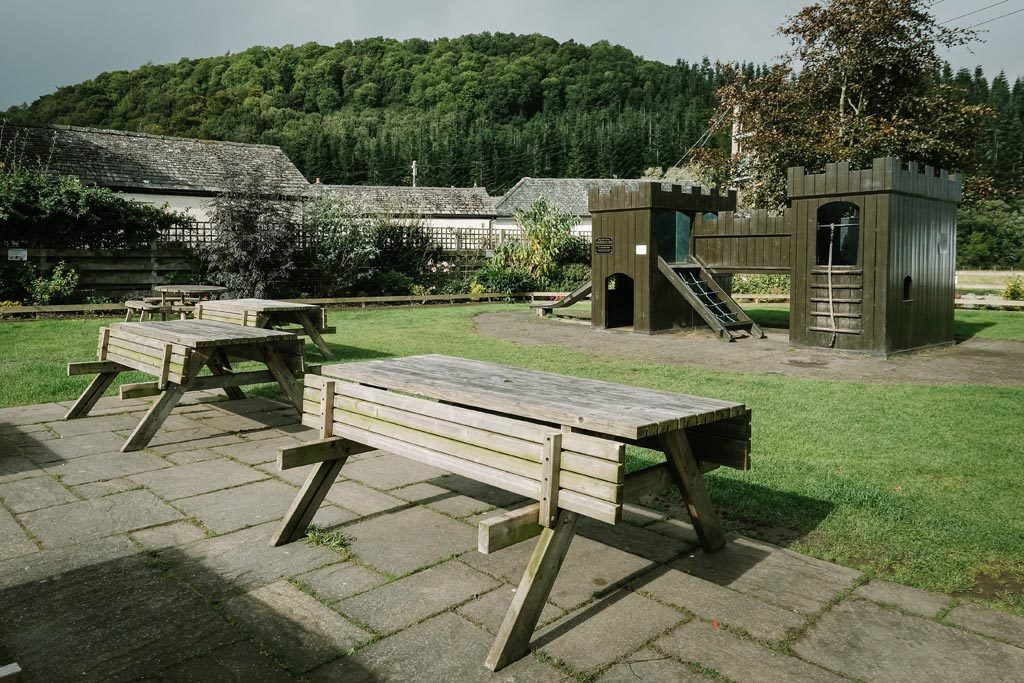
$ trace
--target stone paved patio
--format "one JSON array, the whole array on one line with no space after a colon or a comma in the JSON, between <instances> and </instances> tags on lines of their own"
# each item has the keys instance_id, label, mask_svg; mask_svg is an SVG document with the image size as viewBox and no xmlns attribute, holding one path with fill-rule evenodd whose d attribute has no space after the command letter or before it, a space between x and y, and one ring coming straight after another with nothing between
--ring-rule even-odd
<instances>
[{"instance_id":1,"label":"stone paved patio","mask_svg":"<svg viewBox=\"0 0 1024 683\"><path fill-rule=\"evenodd\" d=\"M391 455L370 454L354 459L315 522L343 534L347 548L300 542L274 549L267 542L305 473L277 473L273 463L278 447L313 437L283 405L264 399L229 401L198 393L178 407L147 451L125 455L116 450L147 404L105 397L91 418L62 423L65 403L0 409L0 664L18 660L27 681L158 679L188 681L554 681L578 678L602 681L866 681L1024 680L1024 619L882 580L750 539L738 538L712 557L697 550L688 524L641 507L629 509L625 528L583 523L543 614L531 655L495 675L482 668L483 659L533 547L529 541L485 557L475 552L476 522L494 508L517 505L516 497Z\"/></svg>"}]
</instances>

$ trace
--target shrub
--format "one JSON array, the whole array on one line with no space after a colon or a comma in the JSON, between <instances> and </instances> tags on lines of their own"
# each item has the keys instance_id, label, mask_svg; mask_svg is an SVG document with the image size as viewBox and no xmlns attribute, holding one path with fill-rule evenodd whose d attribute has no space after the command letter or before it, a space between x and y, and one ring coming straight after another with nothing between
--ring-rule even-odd
<instances>
[{"instance_id":1,"label":"shrub","mask_svg":"<svg viewBox=\"0 0 1024 683\"><path fill-rule=\"evenodd\" d=\"M369 265L371 271L391 271L403 274L418 282L428 273L432 263L441 260L442 250L420 221L399 222L389 217L373 217L368 219L370 236L375 254Z\"/></svg>"},{"instance_id":2,"label":"shrub","mask_svg":"<svg viewBox=\"0 0 1024 683\"><path fill-rule=\"evenodd\" d=\"M732 292L738 294L788 294L790 290L790 275L745 274L734 276L732 283Z\"/></svg>"},{"instance_id":3,"label":"shrub","mask_svg":"<svg viewBox=\"0 0 1024 683\"><path fill-rule=\"evenodd\" d=\"M482 286L484 292L507 293L534 291L538 289L538 280L530 271L522 267L498 265L492 261L474 275L473 283Z\"/></svg>"},{"instance_id":4,"label":"shrub","mask_svg":"<svg viewBox=\"0 0 1024 683\"><path fill-rule=\"evenodd\" d=\"M513 214L523 231L522 241L507 242L499 246L491 263L497 268L506 268L513 272L527 271L537 282L545 282L552 276L559 265L566 263L589 261L589 249L584 241L572 234L572 229L579 221L578 217L552 206L542 197L528 210L518 210ZM582 257L585 249L586 257Z\"/></svg>"},{"instance_id":5,"label":"shrub","mask_svg":"<svg viewBox=\"0 0 1024 683\"><path fill-rule=\"evenodd\" d=\"M22 301L28 297L30 287L36 276L36 270L32 264L21 261L0 261L0 299L11 301Z\"/></svg>"},{"instance_id":6,"label":"shrub","mask_svg":"<svg viewBox=\"0 0 1024 683\"><path fill-rule=\"evenodd\" d=\"M336 195L323 193L304 206L303 227L307 238L303 261L310 278L308 283L319 296L336 296L352 291L365 276L364 270L377 256L377 248L371 232L367 227L367 220L358 210L343 198Z\"/></svg>"},{"instance_id":7,"label":"shrub","mask_svg":"<svg viewBox=\"0 0 1024 683\"><path fill-rule=\"evenodd\" d=\"M217 239L200 247L199 253L210 278L225 285L233 296L264 298L283 291L294 266L297 233L297 218L291 204L277 197L267 196L261 189L264 185L258 177L249 177L214 200L211 219L219 228Z\"/></svg>"},{"instance_id":8,"label":"shrub","mask_svg":"<svg viewBox=\"0 0 1024 683\"><path fill-rule=\"evenodd\" d=\"M416 281L406 274L391 270L370 272L360 283L359 294L365 296L399 296L412 294Z\"/></svg>"},{"instance_id":9,"label":"shrub","mask_svg":"<svg viewBox=\"0 0 1024 683\"><path fill-rule=\"evenodd\" d=\"M1011 300L1024 300L1024 279L1020 276L1016 276L1009 279L1006 287L1003 293L1003 298Z\"/></svg>"},{"instance_id":10,"label":"shrub","mask_svg":"<svg viewBox=\"0 0 1024 683\"><path fill-rule=\"evenodd\" d=\"M79 277L76 271L68 267L66 263L61 260L48 277L38 277L33 279L30 284L29 293L32 304L42 306L69 302L75 294L79 281Z\"/></svg>"},{"instance_id":11,"label":"shrub","mask_svg":"<svg viewBox=\"0 0 1024 683\"><path fill-rule=\"evenodd\" d=\"M552 291L571 291L591 278L591 268L589 264L571 263L559 267L550 281L546 283L548 289Z\"/></svg>"}]
</instances>

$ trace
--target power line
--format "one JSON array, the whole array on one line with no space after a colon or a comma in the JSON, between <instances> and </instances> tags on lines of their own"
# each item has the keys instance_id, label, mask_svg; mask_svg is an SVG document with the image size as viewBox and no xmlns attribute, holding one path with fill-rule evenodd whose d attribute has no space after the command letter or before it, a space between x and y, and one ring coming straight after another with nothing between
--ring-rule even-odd
<instances>
[{"instance_id":1,"label":"power line","mask_svg":"<svg viewBox=\"0 0 1024 683\"><path fill-rule=\"evenodd\" d=\"M973 25L966 27L968 29L994 22L1003 18L1019 13L1024 12L1024 8L1023 8L996 17Z\"/></svg>"},{"instance_id":2,"label":"power line","mask_svg":"<svg viewBox=\"0 0 1024 683\"><path fill-rule=\"evenodd\" d=\"M1010 0L1000 0L1000 1L972 11L949 19L941 23L940 25L944 25L963 18L979 13L996 6L1007 4Z\"/></svg>"}]
</instances>

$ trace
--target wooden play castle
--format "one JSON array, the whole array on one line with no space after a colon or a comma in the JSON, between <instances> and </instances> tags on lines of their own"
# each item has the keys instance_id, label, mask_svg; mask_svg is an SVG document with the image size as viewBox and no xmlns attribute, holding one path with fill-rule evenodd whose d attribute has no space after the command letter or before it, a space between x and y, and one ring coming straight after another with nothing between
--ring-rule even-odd
<instances>
[{"instance_id":1,"label":"wooden play castle","mask_svg":"<svg viewBox=\"0 0 1024 683\"><path fill-rule=\"evenodd\" d=\"M848 162L827 164L823 173L809 174L799 166L788 171L789 206L779 215L757 210L747 217L735 214L736 195L659 182L643 182L589 190L589 205L593 220L592 278L557 305L543 305L543 313L592 295L592 326L604 329L622 327L648 334L706 324L724 341L764 335L729 295L731 276L740 273L774 273L791 275L790 341L793 345L835 348L883 355L953 343L956 209L962 197L961 177L895 158L879 158L867 169L851 169Z\"/></svg>"}]
</instances>

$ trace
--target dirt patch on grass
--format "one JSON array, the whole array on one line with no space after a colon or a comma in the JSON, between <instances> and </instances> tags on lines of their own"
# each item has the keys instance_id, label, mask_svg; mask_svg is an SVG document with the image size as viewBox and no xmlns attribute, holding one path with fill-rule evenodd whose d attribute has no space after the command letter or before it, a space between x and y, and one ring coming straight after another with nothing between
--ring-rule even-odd
<instances>
[{"instance_id":1,"label":"dirt patch on grass","mask_svg":"<svg viewBox=\"0 0 1024 683\"><path fill-rule=\"evenodd\" d=\"M971 384L1011 387L1024 387L1024 342L970 338L955 345L895 356L889 359L824 349L790 348L787 329L766 329L767 339L750 338L731 343L719 342L710 331L696 329L656 335L643 335L617 330L596 330L578 321L562 321L538 317L529 311L482 313L476 320L476 330L480 334L528 345L559 346L585 353L621 359L637 359L657 363L681 365L726 372L756 372L802 378L893 384L923 384L932 385Z\"/></svg>"},{"instance_id":2,"label":"dirt patch on grass","mask_svg":"<svg viewBox=\"0 0 1024 683\"><path fill-rule=\"evenodd\" d=\"M971 588L957 593L956 597L969 598L977 598L989 600L997 600L1004 599L1009 595L1024 595L1024 577L1014 571L1007 570L994 573L980 573L974 576L975 583Z\"/></svg>"}]
</instances>

